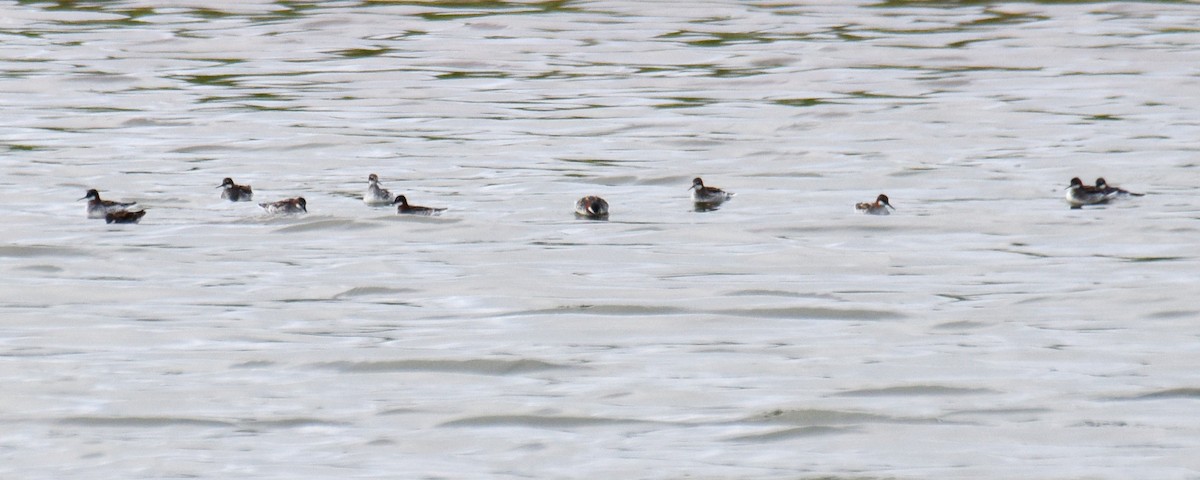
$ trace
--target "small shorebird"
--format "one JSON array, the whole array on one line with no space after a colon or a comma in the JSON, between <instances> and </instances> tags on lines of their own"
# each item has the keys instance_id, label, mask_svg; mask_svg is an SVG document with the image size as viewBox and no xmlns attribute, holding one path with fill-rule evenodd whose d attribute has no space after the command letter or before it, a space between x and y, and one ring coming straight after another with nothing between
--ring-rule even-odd
<instances>
[{"instance_id":1,"label":"small shorebird","mask_svg":"<svg viewBox=\"0 0 1200 480\"><path fill-rule=\"evenodd\" d=\"M306 204L306 200L302 197L296 197L270 203L260 203L259 205L270 214L288 214L286 215L307 213Z\"/></svg>"},{"instance_id":2,"label":"small shorebird","mask_svg":"<svg viewBox=\"0 0 1200 480\"><path fill-rule=\"evenodd\" d=\"M146 210L139 210L137 211L119 211L107 213L105 217L106 223L111 224L115 223L124 224L134 224L139 223L140 219L146 214Z\"/></svg>"},{"instance_id":3,"label":"small shorebird","mask_svg":"<svg viewBox=\"0 0 1200 480\"><path fill-rule=\"evenodd\" d=\"M237 185L230 177L225 177L221 185L215 188L224 188L220 198L235 202L242 201L252 201L253 192L250 185Z\"/></svg>"},{"instance_id":4,"label":"small shorebird","mask_svg":"<svg viewBox=\"0 0 1200 480\"><path fill-rule=\"evenodd\" d=\"M889 215L890 213L888 209L894 210L894 207L890 205L888 197L884 194L879 194L874 203L866 202L860 202L855 205L855 210L863 214L882 215Z\"/></svg>"},{"instance_id":5,"label":"small shorebird","mask_svg":"<svg viewBox=\"0 0 1200 480\"><path fill-rule=\"evenodd\" d=\"M1066 190L1065 198L1072 208L1079 208L1083 205L1090 205L1106 203L1110 197L1106 192L1104 188L1093 186L1084 185L1078 177L1071 179L1070 184Z\"/></svg>"},{"instance_id":6,"label":"small shorebird","mask_svg":"<svg viewBox=\"0 0 1200 480\"><path fill-rule=\"evenodd\" d=\"M603 220L608 218L609 212L609 205L603 198L596 196L586 196L579 199L575 205L575 212L576 216L595 220Z\"/></svg>"},{"instance_id":7,"label":"small shorebird","mask_svg":"<svg viewBox=\"0 0 1200 480\"><path fill-rule=\"evenodd\" d=\"M94 219L101 219L105 218L107 214L127 210L138 205L136 202L119 202L108 200L102 200L97 189L91 189L87 191L86 195L78 200L89 200L86 206L86 210L87 218Z\"/></svg>"},{"instance_id":8,"label":"small shorebird","mask_svg":"<svg viewBox=\"0 0 1200 480\"><path fill-rule=\"evenodd\" d=\"M398 195L392 203L397 205L397 213L401 214L424 215L430 216L439 214L446 209L411 205L408 203L407 198L403 195Z\"/></svg>"},{"instance_id":9,"label":"small shorebird","mask_svg":"<svg viewBox=\"0 0 1200 480\"><path fill-rule=\"evenodd\" d=\"M1108 185L1104 178L1096 178L1096 183L1095 188L1104 192L1107 197L1112 198L1123 196L1144 196L1144 194L1127 191L1118 187Z\"/></svg>"},{"instance_id":10,"label":"small shorebird","mask_svg":"<svg viewBox=\"0 0 1200 480\"><path fill-rule=\"evenodd\" d=\"M368 176L368 186L362 200L368 205L377 206L392 205L394 198L390 191L380 186L378 176L373 173Z\"/></svg>"},{"instance_id":11,"label":"small shorebird","mask_svg":"<svg viewBox=\"0 0 1200 480\"><path fill-rule=\"evenodd\" d=\"M710 186L705 186L701 178L698 177L694 179L690 188L693 202L699 205L715 206L727 201L736 194L727 192L719 188Z\"/></svg>"}]
</instances>

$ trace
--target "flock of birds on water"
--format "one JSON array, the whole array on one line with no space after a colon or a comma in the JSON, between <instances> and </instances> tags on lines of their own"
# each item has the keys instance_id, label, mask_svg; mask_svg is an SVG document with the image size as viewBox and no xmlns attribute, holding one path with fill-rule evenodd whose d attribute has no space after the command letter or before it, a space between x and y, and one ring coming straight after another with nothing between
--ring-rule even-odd
<instances>
[{"instance_id":1,"label":"flock of birds on water","mask_svg":"<svg viewBox=\"0 0 1200 480\"><path fill-rule=\"evenodd\" d=\"M121 202L101 199L98 189L90 189L80 200L88 200L86 208L87 217L93 219L105 219L107 223L131 224L140 222L147 212L135 202ZM1104 178L1097 178L1094 185L1086 185L1078 177L1072 178L1066 192L1066 200L1074 210L1086 205L1103 204L1120 197L1145 195L1108 185ZM432 216L441 214L446 208L410 205L405 195L394 195L380 184L378 176L373 173L368 176L368 184L362 200L369 206L395 205L399 214ZM706 186L701 178L696 177L690 188L692 200L698 211L712 210L732 198L735 194L714 186ZM575 203L575 213L577 217L595 220L607 220L609 215L609 203L601 197L589 195L581 198ZM307 200L301 196L277 201L259 204L268 214L283 215L307 214ZM225 178L217 188L223 189L220 198L234 202L252 201L253 193L251 185L238 185L230 178ZM874 215L889 215L891 210L895 210L886 194L881 194L872 202L860 202L855 205L855 210L860 213Z\"/></svg>"}]
</instances>

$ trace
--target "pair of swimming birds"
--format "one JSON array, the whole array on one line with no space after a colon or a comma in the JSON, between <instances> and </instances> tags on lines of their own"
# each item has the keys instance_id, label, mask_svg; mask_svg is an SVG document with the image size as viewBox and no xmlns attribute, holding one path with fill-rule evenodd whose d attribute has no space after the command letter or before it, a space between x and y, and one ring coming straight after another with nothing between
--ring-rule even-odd
<instances>
[{"instance_id":1,"label":"pair of swimming birds","mask_svg":"<svg viewBox=\"0 0 1200 480\"><path fill-rule=\"evenodd\" d=\"M692 185L689 189L691 192L691 196L697 210L711 210L733 197L735 194L716 187L704 185L703 180L698 177L693 179ZM575 205L575 213L577 217L597 220L607 219L609 215L609 205L606 200L598 196L586 196L579 199Z\"/></svg>"},{"instance_id":2,"label":"pair of swimming birds","mask_svg":"<svg viewBox=\"0 0 1200 480\"><path fill-rule=\"evenodd\" d=\"M1108 184L1104 178L1097 178L1094 185L1084 185L1080 178L1076 177L1071 179L1065 196L1072 209L1077 209L1084 205L1104 204L1114 199L1129 196L1141 196L1145 194L1131 192ZM874 203L865 202L856 204L856 210L866 214L889 215L888 207L894 209L889 203L888 197L881 193Z\"/></svg>"},{"instance_id":3,"label":"pair of swimming birds","mask_svg":"<svg viewBox=\"0 0 1200 480\"><path fill-rule=\"evenodd\" d=\"M270 214L281 214L290 215L307 213L307 202L305 198L301 197L295 197L273 202L259 203L260 207ZM223 189L220 198L234 202L252 201L253 197L252 187L249 185L240 185L235 183L232 179L227 177L223 181L217 188Z\"/></svg>"},{"instance_id":4,"label":"pair of swimming birds","mask_svg":"<svg viewBox=\"0 0 1200 480\"><path fill-rule=\"evenodd\" d=\"M391 192L382 186L377 175L373 173L368 176L368 186L362 200L367 204L373 206L377 206L396 205L398 214L425 215L438 215L447 208L442 207L428 207L409 204L405 195L398 195L394 196Z\"/></svg>"},{"instance_id":5,"label":"pair of swimming birds","mask_svg":"<svg viewBox=\"0 0 1200 480\"><path fill-rule=\"evenodd\" d=\"M1084 205L1090 205L1103 204L1117 198L1129 196L1141 196L1145 194L1131 192L1108 184L1104 178L1097 178L1094 186L1084 185L1080 178L1076 177L1071 179L1065 196L1072 209L1077 209ZM874 203L858 203L855 208L862 213L884 215L889 214L887 208L892 208L886 195L880 194Z\"/></svg>"},{"instance_id":6,"label":"pair of swimming birds","mask_svg":"<svg viewBox=\"0 0 1200 480\"><path fill-rule=\"evenodd\" d=\"M691 189L692 193L692 198L698 210L712 209L724 202L732 198L735 194L728 192L716 187L705 186L701 178L697 177L693 181ZM856 203L855 210L867 214L882 215L889 215L888 209L894 209L889 202L889 198L884 194L880 194L873 203L866 202Z\"/></svg>"},{"instance_id":7,"label":"pair of swimming birds","mask_svg":"<svg viewBox=\"0 0 1200 480\"><path fill-rule=\"evenodd\" d=\"M260 203L259 206L269 213L274 214L296 214L307 213L307 203L305 198L301 197L295 197L274 202ZM235 183L232 178L226 177L220 185L215 188L222 188L221 198L227 200L234 202L247 201L252 201L253 197L252 187L249 185L240 185Z\"/></svg>"},{"instance_id":8,"label":"pair of swimming birds","mask_svg":"<svg viewBox=\"0 0 1200 480\"><path fill-rule=\"evenodd\" d=\"M101 199L97 189L91 189L86 192L86 195L78 200L88 200L85 211L88 219L105 219L107 223L138 223L147 212L135 202L120 202Z\"/></svg>"},{"instance_id":9,"label":"pair of swimming birds","mask_svg":"<svg viewBox=\"0 0 1200 480\"><path fill-rule=\"evenodd\" d=\"M1072 209L1077 209L1085 205L1103 204L1118 198L1130 196L1142 196L1145 194L1131 192L1114 186L1108 185L1105 179L1101 177L1096 179L1095 185L1084 185L1080 178L1076 177L1071 179L1065 195L1066 201L1070 204Z\"/></svg>"}]
</instances>

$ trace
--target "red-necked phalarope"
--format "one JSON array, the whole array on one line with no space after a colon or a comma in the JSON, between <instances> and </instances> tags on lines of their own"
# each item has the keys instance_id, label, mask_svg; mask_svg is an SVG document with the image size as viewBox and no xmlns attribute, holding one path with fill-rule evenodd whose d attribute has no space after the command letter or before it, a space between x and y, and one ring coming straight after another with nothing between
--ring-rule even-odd
<instances>
[{"instance_id":1,"label":"red-necked phalarope","mask_svg":"<svg viewBox=\"0 0 1200 480\"><path fill-rule=\"evenodd\" d=\"M1106 203L1110 198L1103 188L1099 188L1095 186L1084 185L1078 177L1071 179L1070 184L1066 190L1065 198L1072 208L1079 208L1083 205L1090 205Z\"/></svg>"},{"instance_id":2,"label":"red-necked phalarope","mask_svg":"<svg viewBox=\"0 0 1200 480\"><path fill-rule=\"evenodd\" d=\"M373 206L384 206L393 204L394 198L390 191L380 186L378 176L373 173L368 176L368 186L362 200L367 204Z\"/></svg>"},{"instance_id":3,"label":"red-necked phalarope","mask_svg":"<svg viewBox=\"0 0 1200 480\"><path fill-rule=\"evenodd\" d=\"M138 211L120 211L107 213L105 217L106 223L111 224L115 223L124 224L134 224L139 223L140 219L146 214L146 210L140 210Z\"/></svg>"},{"instance_id":4,"label":"red-necked phalarope","mask_svg":"<svg viewBox=\"0 0 1200 480\"><path fill-rule=\"evenodd\" d=\"M136 202L119 202L108 200L102 200L96 189L91 189L87 191L86 195L78 200L89 200L86 206L86 210L87 218L94 219L104 219L108 213L124 211L134 207L138 206Z\"/></svg>"},{"instance_id":5,"label":"red-necked phalarope","mask_svg":"<svg viewBox=\"0 0 1200 480\"><path fill-rule=\"evenodd\" d=\"M399 195L394 199L393 203L397 205L397 213L402 214L425 215L437 215L447 209L443 208L436 208L420 206L410 205L404 195Z\"/></svg>"},{"instance_id":6,"label":"red-necked phalarope","mask_svg":"<svg viewBox=\"0 0 1200 480\"><path fill-rule=\"evenodd\" d=\"M609 212L609 205L603 198L596 196L586 196L579 199L575 205L575 212L576 216L595 220L603 220L608 218Z\"/></svg>"},{"instance_id":7,"label":"red-necked phalarope","mask_svg":"<svg viewBox=\"0 0 1200 480\"><path fill-rule=\"evenodd\" d=\"M874 203L866 202L860 202L855 205L855 210L864 214L881 215L889 215L890 213L888 209L894 210L894 207L890 205L888 197L884 194L879 194Z\"/></svg>"},{"instance_id":8,"label":"red-necked phalarope","mask_svg":"<svg viewBox=\"0 0 1200 480\"><path fill-rule=\"evenodd\" d=\"M260 203L259 205L270 214L296 214L307 213L306 204L306 200L302 197L297 197L270 203Z\"/></svg>"},{"instance_id":9,"label":"red-necked phalarope","mask_svg":"<svg viewBox=\"0 0 1200 480\"><path fill-rule=\"evenodd\" d=\"M690 188L693 202L700 205L714 206L722 203L732 198L735 194L728 192L716 187L709 186L705 186L701 178L698 177L694 179Z\"/></svg>"},{"instance_id":10,"label":"red-necked phalarope","mask_svg":"<svg viewBox=\"0 0 1200 480\"><path fill-rule=\"evenodd\" d=\"M237 185L231 178L225 177L221 185L215 188L224 188L220 198L235 202L242 201L252 201L253 192L250 185Z\"/></svg>"},{"instance_id":11,"label":"red-necked phalarope","mask_svg":"<svg viewBox=\"0 0 1200 480\"><path fill-rule=\"evenodd\" d=\"M1123 196L1144 196L1144 194L1127 191L1118 187L1108 185L1104 178L1096 178L1096 183L1095 188L1104 192L1109 198L1113 198Z\"/></svg>"}]
</instances>

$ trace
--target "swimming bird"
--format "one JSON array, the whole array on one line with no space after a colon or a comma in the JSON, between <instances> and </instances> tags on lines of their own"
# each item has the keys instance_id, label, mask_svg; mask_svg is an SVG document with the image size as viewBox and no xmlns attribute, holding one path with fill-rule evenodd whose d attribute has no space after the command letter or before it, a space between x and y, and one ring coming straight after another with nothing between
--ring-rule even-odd
<instances>
[{"instance_id":1,"label":"swimming bird","mask_svg":"<svg viewBox=\"0 0 1200 480\"><path fill-rule=\"evenodd\" d=\"M575 205L575 212L576 216L595 220L603 220L608 218L609 212L609 206L606 200L597 196L586 196L579 199Z\"/></svg>"},{"instance_id":2,"label":"swimming bird","mask_svg":"<svg viewBox=\"0 0 1200 480\"><path fill-rule=\"evenodd\" d=\"M1104 192L1107 197L1112 198L1122 196L1144 196L1144 193L1135 193L1116 187L1108 185L1104 178L1096 178L1096 183L1095 188Z\"/></svg>"},{"instance_id":3,"label":"swimming bird","mask_svg":"<svg viewBox=\"0 0 1200 480\"><path fill-rule=\"evenodd\" d=\"M884 194L879 194L874 203L866 202L860 202L855 205L855 210L863 214L882 215L889 215L890 213L888 209L894 210L894 207L890 205L888 197Z\"/></svg>"},{"instance_id":4,"label":"swimming bird","mask_svg":"<svg viewBox=\"0 0 1200 480\"><path fill-rule=\"evenodd\" d=\"M108 200L102 200L97 189L91 189L87 191L86 195L78 200L89 200L86 206L86 210L87 218L94 219L100 219L105 218L107 214L120 211L124 211L136 206L137 202L119 202Z\"/></svg>"},{"instance_id":5,"label":"swimming bird","mask_svg":"<svg viewBox=\"0 0 1200 480\"><path fill-rule=\"evenodd\" d=\"M380 186L378 176L373 173L368 176L368 186L362 200L369 205L375 206L392 205L394 198L390 191Z\"/></svg>"},{"instance_id":6,"label":"swimming bird","mask_svg":"<svg viewBox=\"0 0 1200 480\"><path fill-rule=\"evenodd\" d=\"M1099 188L1095 186L1084 185L1078 177L1071 179L1070 184L1065 195L1066 200L1071 206L1071 208L1079 208L1083 205L1090 205L1106 203L1110 198L1103 188Z\"/></svg>"},{"instance_id":7,"label":"swimming bird","mask_svg":"<svg viewBox=\"0 0 1200 480\"><path fill-rule=\"evenodd\" d=\"M226 199L233 202L244 201L252 201L253 192L250 185L237 185L231 178L225 177L221 185L215 188L222 188L224 189L221 195L221 199Z\"/></svg>"},{"instance_id":8,"label":"swimming bird","mask_svg":"<svg viewBox=\"0 0 1200 480\"><path fill-rule=\"evenodd\" d=\"M720 204L733 197L735 194L728 192L716 187L709 186L705 186L701 178L698 177L693 180L690 190L692 190L692 199L695 204L714 206Z\"/></svg>"},{"instance_id":9,"label":"swimming bird","mask_svg":"<svg viewBox=\"0 0 1200 480\"><path fill-rule=\"evenodd\" d=\"M306 200L302 197L296 197L270 203L260 203L259 205L270 214L288 214L286 215L307 213L306 204Z\"/></svg>"},{"instance_id":10,"label":"swimming bird","mask_svg":"<svg viewBox=\"0 0 1200 480\"><path fill-rule=\"evenodd\" d=\"M139 223L140 219L146 214L146 210L139 210L137 211L119 211L107 213L105 217L106 223L111 224L115 223L124 224L134 224Z\"/></svg>"},{"instance_id":11,"label":"swimming bird","mask_svg":"<svg viewBox=\"0 0 1200 480\"><path fill-rule=\"evenodd\" d=\"M399 195L394 199L393 203L397 205L397 213L401 214L424 215L437 215L447 209L411 205L408 203L407 198L403 195Z\"/></svg>"}]
</instances>

